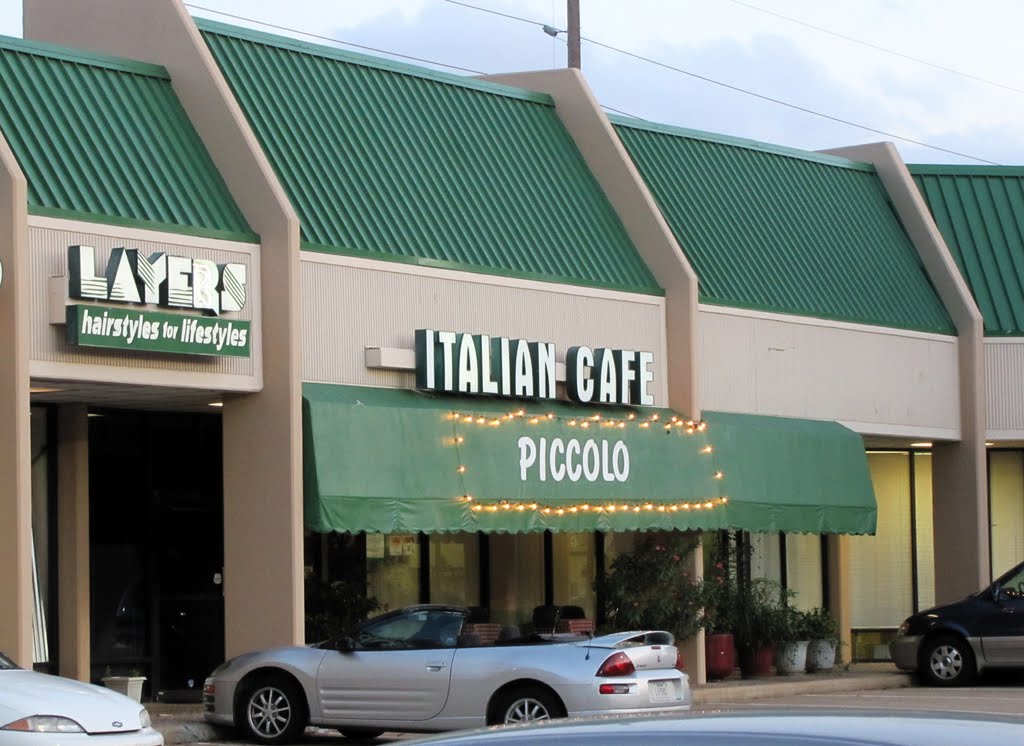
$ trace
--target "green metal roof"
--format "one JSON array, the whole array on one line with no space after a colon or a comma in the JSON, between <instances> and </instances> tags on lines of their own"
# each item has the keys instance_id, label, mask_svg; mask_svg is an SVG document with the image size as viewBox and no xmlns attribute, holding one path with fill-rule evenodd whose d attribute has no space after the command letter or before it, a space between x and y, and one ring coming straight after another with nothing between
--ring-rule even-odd
<instances>
[{"instance_id":1,"label":"green metal roof","mask_svg":"<svg viewBox=\"0 0 1024 746\"><path fill-rule=\"evenodd\" d=\"M983 315L985 334L989 336L1024 336L1024 167L911 165L909 169Z\"/></svg>"},{"instance_id":2,"label":"green metal roof","mask_svg":"<svg viewBox=\"0 0 1024 746\"><path fill-rule=\"evenodd\" d=\"M548 96L197 19L208 44L299 215L303 248L568 283L651 293L661 291L558 117Z\"/></svg>"},{"instance_id":3,"label":"green metal roof","mask_svg":"<svg viewBox=\"0 0 1024 746\"><path fill-rule=\"evenodd\" d=\"M256 240L173 91L167 72L161 67L0 36L0 128L27 179L29 208L32 213L248 241Z\"/></svg>"},{"instance_id":4,"label":"green metal roof","mask_svg":"<svg viewBox=\"0 0 1024 746\"><path fill-rule=\"evenodd\" d=\"M700 302L897 328L951 334L956 331L891 206L886 193L872 166L845 159L616 117L612 121L699 278Z\"/></svg>"}]
</instances>

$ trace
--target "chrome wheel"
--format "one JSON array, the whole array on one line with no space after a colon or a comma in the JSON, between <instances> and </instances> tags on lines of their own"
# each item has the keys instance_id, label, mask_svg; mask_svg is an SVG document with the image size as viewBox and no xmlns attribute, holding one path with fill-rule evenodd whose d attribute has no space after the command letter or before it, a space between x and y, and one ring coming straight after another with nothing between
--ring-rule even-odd
<instances>
[{"instance_id":1,"label":"chrome wheel","mask_svg":"<svg viewBox=\"0 0 1024 746\"><path fill-rule=\"evenodd\" d=\"M551 719L551 715L543 702L531 697L522 697L512 702L505 712L504 724L518 724Z\"/></svg>"},{"instance_id":2,"label":"chrome wheel","mask_svg":"<svg viewBox=\"0 0 1024 746\"><path fill-rule=\"evenodd\" d=\"M293 715L293 706L286 693L275 686L270 685L257 689L250 697L248 701L246 715L250 730L259 737L265 739L278 739L287 731Z\"/></svg>"},{"instance_id":3,"label":"chrome wheel","mask_svg":"<svg viewBox=\"0 0 1024 746\"><path fill-rule=\"evenodd\" d=\"M952 681L958 678L963 671L965 665L962 653L957 646L947 643L936 646L932 651L929 660L929 666L934 678L944 681Z\"/></svg>"}]
</instances>

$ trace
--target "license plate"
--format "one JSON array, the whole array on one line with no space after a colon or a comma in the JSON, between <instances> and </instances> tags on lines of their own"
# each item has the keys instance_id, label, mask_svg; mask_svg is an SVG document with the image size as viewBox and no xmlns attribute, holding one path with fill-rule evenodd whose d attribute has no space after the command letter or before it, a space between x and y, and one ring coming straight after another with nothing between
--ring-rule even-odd
<instances>
[{"instance_id":1,"label":"license plate","mask_svg":"<svg viewBox=\"0 0 1024 746\"><path fill-rule=\"evenodd\" d=\"M673 701L677 699L675 692L674 682L670 680L652 680L648 685L650 702L655 703L659 703Z\"/></svg>"}]
</instances>

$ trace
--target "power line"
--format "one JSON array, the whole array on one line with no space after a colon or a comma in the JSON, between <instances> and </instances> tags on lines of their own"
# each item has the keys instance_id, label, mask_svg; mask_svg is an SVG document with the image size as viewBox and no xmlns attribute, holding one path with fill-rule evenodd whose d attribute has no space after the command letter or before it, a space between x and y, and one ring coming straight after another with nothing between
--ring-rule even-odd
<instances>
[{"instance_id":1,"label":"power line","mask_svg":"<svg viewBox=\"0 0 1024 746\"><path fill-rule=\"evenodd\" d=\"M678 67L604 43L588 37L580 37L586 42L669 70L772 103L835 122L945 153L991 165L1001 165L996 162L950 149L945 148L827 114L780 99L772 97L688 71ZM510 15L457 0L445 0L445 2L535 25L543 28L544 24L531 20Z\"/></svg>"},{"instance_id":2,"label":"power line","mask_svg":"<svg viewBox=\"0 0 1024 746\"><path fill-rule=\"evenodd\" d=\"M587 42L654 65L763 100L832 121L862 129L870 132L946 153L992 165L1001 165L995 162L953 150L934 145L824 113L782 100L709 78L641 55L617 48L589 38L583 37Z\"/></svg>"},{"instance_id":3,"label":"power line","mask_svg":"<svg viewBox=\"0 0 1024 746\"><path fill-rule=\"evenodd\" d=\"M479 75L486 75L482 71L439 62L432 60L403 54L333 38L250 18L189 3L185 3L186 7L264 26L275 29L348 46L426 64L438 66Z\"/></svg>"},{"instance_id":4,"label":"power line","mask_svg":"<svg viewBox=\"0 0 1024 746\"><path fill-rule=\"evenodd\" d=\"M857 44L923 65L988 85L1019 93L1024 93L1024 89L1018 88L935 63L846 35L821 27L739 0L728 0L735 4L799 25Z\"/></svg>"}]
</instances>

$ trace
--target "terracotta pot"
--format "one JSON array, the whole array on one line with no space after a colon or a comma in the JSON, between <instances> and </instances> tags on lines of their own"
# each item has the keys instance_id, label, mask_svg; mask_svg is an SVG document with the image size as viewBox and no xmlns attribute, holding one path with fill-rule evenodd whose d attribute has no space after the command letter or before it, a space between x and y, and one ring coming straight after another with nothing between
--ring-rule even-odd
<instances>
[{"instance_id":1,"label":"terracotta pot","mask_svg":"<svg viewBox=\"0 0 1024 746\"><path fill-rule=\"evenodd\" d=\"M741 673L744 678L764 677L773 675L774 646L768 645L754 648L748 647L740 650L739 658Z\"/></svg>"},{"instance_id":2,"label":"terracotta pot","mask_svg":"<svg viewBox=\"0 0 1024 746\"><path fill-rule=\"evenodd\" d=\"M736 659L734 637L732 633L717 633L705 635L705 647L707 678L711 680L722 679L732 675L736 665Z\"/></svg>"}]
</instances>

